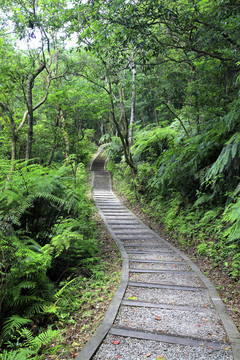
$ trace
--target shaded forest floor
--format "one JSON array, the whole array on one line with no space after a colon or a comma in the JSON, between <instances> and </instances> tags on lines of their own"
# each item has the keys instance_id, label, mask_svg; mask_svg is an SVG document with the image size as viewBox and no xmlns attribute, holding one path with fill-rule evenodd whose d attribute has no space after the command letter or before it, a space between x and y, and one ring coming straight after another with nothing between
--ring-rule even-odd
<instances>
[{"instance_id":1,"label":"shaded forest floor","mask_svg":"<svg viewBox=\"0 0 240 360\"><path fill-rule=\"evenodd\" d=\"M210 280L214 285L218 293L228 310L233 320L239 331L240 331L240 281L236 281L228 276L224 270L220 268L216 268L209 259L199 255L194 247L190 248L184 247L184 248L179 246L179 243L174 233L169 234L166 230L163 224L162 224L154 218L144 213L140 204L134 202L134 204L123 195L118 192L114 190L123 203L137 216L147 225L159 235L172 244L178 248L190 258Z\"/></svg>"}]
</instances>

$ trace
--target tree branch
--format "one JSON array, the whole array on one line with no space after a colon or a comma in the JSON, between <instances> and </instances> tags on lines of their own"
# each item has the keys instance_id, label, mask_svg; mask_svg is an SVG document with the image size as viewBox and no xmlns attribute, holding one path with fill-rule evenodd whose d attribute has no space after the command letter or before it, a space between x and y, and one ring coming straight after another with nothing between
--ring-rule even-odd
<instances>
[{"instance_id":1,"label":"tree branch","mask_svg":"<svg viewBox=\"0 0 240 360\"><path fill-rule=\"evenodd\" d=\"M186 128L181 119L169 106L166 102L162 100L163 103L174 116L178 119L182 126L187 136L188 138L189 136L189 134Z\"/></svg>"}]
</instances>

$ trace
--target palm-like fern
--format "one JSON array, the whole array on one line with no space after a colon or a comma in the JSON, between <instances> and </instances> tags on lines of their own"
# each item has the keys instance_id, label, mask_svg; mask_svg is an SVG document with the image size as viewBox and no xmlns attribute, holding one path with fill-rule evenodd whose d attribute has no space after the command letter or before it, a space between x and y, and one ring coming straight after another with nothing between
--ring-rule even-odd
<instances>
[{"instance_id":1,"label":"palm-like fern","mask_svg":"<svg viewBox=\"0 0 240 360\"><path fill-rule=\"evenodd\" d=\"M240 135L239 133L235 133L226 144L223 148L217 159L213 164L208 171L206 175L206 181L212 180L216 181L217 176L220 175L228 173L231 168L232 173L235 169L239 170L240 145Z\"/></svg>"},{"instance_id":2,"label":"palm-like fern","mask_svg":"<svg viewBox=\"0 0 240 360\"><path fill-rule=\"evenodd\" d=\"M1 266L2 282L0 286L0 292L2 299L0 306L0 313L1 317L0 324L2 330L0 334L3 344L10 336L14 339L24 328L23 334L26 339L26 345L38 350L42 343L46 342L46 337L56 336L55 332L48 331L45 335L41 334L34 342L28 326L32 323L37 323L42 321L45 309L49 309L55 300L55 287L51 280L56 281L68 276L72 271L78 272L83 260L93 256L97 250L96 242L90 238L95 234L91 222L92 206L87 199L85 186L79 182L77 188L72 175L72 169L70 165L55 169L45 168L36 164L17 163L15 171L6 185L6 181L0 170L0 199L1 203L0 224ZM85 171L80 165L78 173L79 177L84 181ZM22 356L18 350L11 356Z\"/></svg>"},{"instance_id":3,"label":"palm-like fern","mask_svg":"<svg viewBox=\"0 0 240 360\"><path fill-rule=\"evenodd\" d=\"M1 354L0 355L0 360L26 360L31 358L34 353L34 352L29 349L20 349L18 350L6 351L6 350Z\"/></svg>"},{"instance_id":4,"label":"palm-like fern","mask_svg":"<svg viewBox=\"0 0 240 360\"><path fill-rule=\"evenodd\" d=\"M13 315L7 319L4 324L2 333L4 337L11 336L12 333L15 332L25 325L30 323L33 321L28 318L25 318L21 317L18 315Z\"/></svg>"},{"instance_id":5,"label":"palm-like fern","mask_svg":"<svg viewBox=\"0 0 240 360\"><path fill-rule=\"evenodd\" d=\"M32 332L26 328L23 328L20 333L23 338L25 339L24 341L24 345L32 350L36 353L41 349L41 347L45 346L51 342L55 338L59 337L59 331L57 330L53 330L49 328L45 331L41 333L37 336L33 336Z\"/></svg>"}]
</instances>

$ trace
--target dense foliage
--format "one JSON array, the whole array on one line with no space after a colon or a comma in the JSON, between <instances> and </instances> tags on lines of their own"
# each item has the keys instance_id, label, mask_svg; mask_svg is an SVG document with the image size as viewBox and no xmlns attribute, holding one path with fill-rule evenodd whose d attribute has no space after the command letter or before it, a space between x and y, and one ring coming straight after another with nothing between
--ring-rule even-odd
<instances>
[{"instance_id":1,"label":"dense foliage","mask_svg":"<svg viewBox=\"0 0 240 360\"><path fill-rule=\"evenodd\" d=\"M108 143L109 167L131 195L148 207L158 220L164 222L168 229L178 234L180 246L195 247L204 257L210 257L215 265L222 265L232 278L238 279L240 266L240 184L240 128L239 73L240 69L239 48L240 15L238 2L234 0L145 0L137 1L115 0L62 1L48 0L0 0L1 11L0 34L0 197L1 253L0 272L1 276L0 301L2 346L12 348L17 351L24 343L35 349L32 353L20 355L25 358L41 352L41 344L55 336L54 328L40 334L45 325L57 312L53 305L63 284L86 269L93 273L97 248L94 227L91 222L92 210L86 195L86 176L85 169L95 148L94 143Z\"/></svg>"}]
</instances>

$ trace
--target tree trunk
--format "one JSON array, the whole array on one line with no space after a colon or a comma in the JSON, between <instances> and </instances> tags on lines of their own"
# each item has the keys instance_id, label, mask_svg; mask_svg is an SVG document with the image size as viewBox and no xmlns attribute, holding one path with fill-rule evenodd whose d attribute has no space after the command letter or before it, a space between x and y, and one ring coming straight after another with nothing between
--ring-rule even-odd
<instances>
[{"instance_id":1,"label":"tree trunk","mask_svg":"<svg viewBox=\"0 0 240 360\"><path fill-rule=\"evenodd\" d=\"M26 155L25 159L28 160L32 158L32 152L33 134L33 113L31 110L31 114L28 114L28 135L27 140Z\"/></svg>"},{"instance_id":2,"label":"tree trunk","mask_svg":"<svg viewBox=\"0 0 240 360\"><path fill-rule=\"evenodd\" d=\"M67 160L69 156L69 148L70 150L69 141L68 134L66 128L66 124L63 113L62 109L61 108L59 112L60 116L60 121L63 131L64 138L65 142L65 159Z\"/></svg>"},{"instance_id":3,"label":"tree trunk","mask_svg":"<svg viewBox=\"0 0 240 360\"><path fill-rule=\"evenodd\" d=\"M111 112L111 116L114 124L115 124L117 131L122 143L126 162L130 167L133 171L134 174L137 174L137 170L133 162L132 156L129 150L128 134L126 138L122 132L121 127L117 120L115 116L115 110L113 98L113 94L111 84L110 77L107 70L106 66L105 65L106 73L106 80L108 87L108 91L110 98Z\"/></svg>"},{"instance_id":4,"label":"tree trunk","mask_svg":"<svg viewBox=\"0 0 240 360\"><path fill-rule=\"evenodd\" d=\"M189 136L189 134L183 122L179 116L175 113L165 101L163 101L164 104L173 115L178 119L180 123L183 128L183 129L185 132L188 138Z\"/></svg>"},{"instance_id":5,"label":"tree trunk","mask_svg":"<svg viewBox=\"0 0 240 360\"><path fill-rule=\"evenodd\" d=\"M27 81L26 88L26 96L28 112L28 134L26 150L26 160L27 160L31 159L32 155L33 134L33 114L34 108L33 110L32 92L34 85L34 81L37 76L45 69L46 65L45 63L41 63L37 70L32 74L29 76Z\"/></svg>"},{"instance_id":6,"label":"tree trunk","mask_svg":"<svg viewBox=\"0 0 240 360\"><path fill-rule=\"evenodd\" d=\"M134 58L134 52L133 50L131 57L130 63L130 67L132 71L132 89L131 108L131 114L129 128L129 146L131 149L131 147L133 143L133 126L135 122L135 112L136 94L136 70Z\"/></svg>"},{"instance_id":7,"label":"tree trunk","mask_svg":"<svg viewBox=\"0 0 240 360\"><path fill-rule=\"evenodd\" d=\"M59 113L57 113L56 117L55 126L55 130L52 146L51 152L49 157L48 164L46 165L50 166L54 156L55 150L56 139L57 137L56 130L59 125Z\"/></svg>"},{"instance_id":8,"label":"tree trunk","mask_svg":"<svg viewBox=\"0 0 240 360\"><path fill-rule=\"evenodd\" d=\"M55 151L56 139L56 135L55 133L53 140L51 151L48 162L47 166L50 166L52 162L54 155Z\"/></svg>"},{"instance_id":9,"label":"tree trunk","mask_svg":"<svg viewBox=\"0 0 240 360\"><path fill-rule=\"evenodd\" d=\"M124 101L124 94L123 90L119 85L119 93L120 101L121 113L121 117L120 121L121 121L123 117L124 120L124 126L125 138L128 138L129 125L127 116Z\"/></svg>"}]
</instances>

